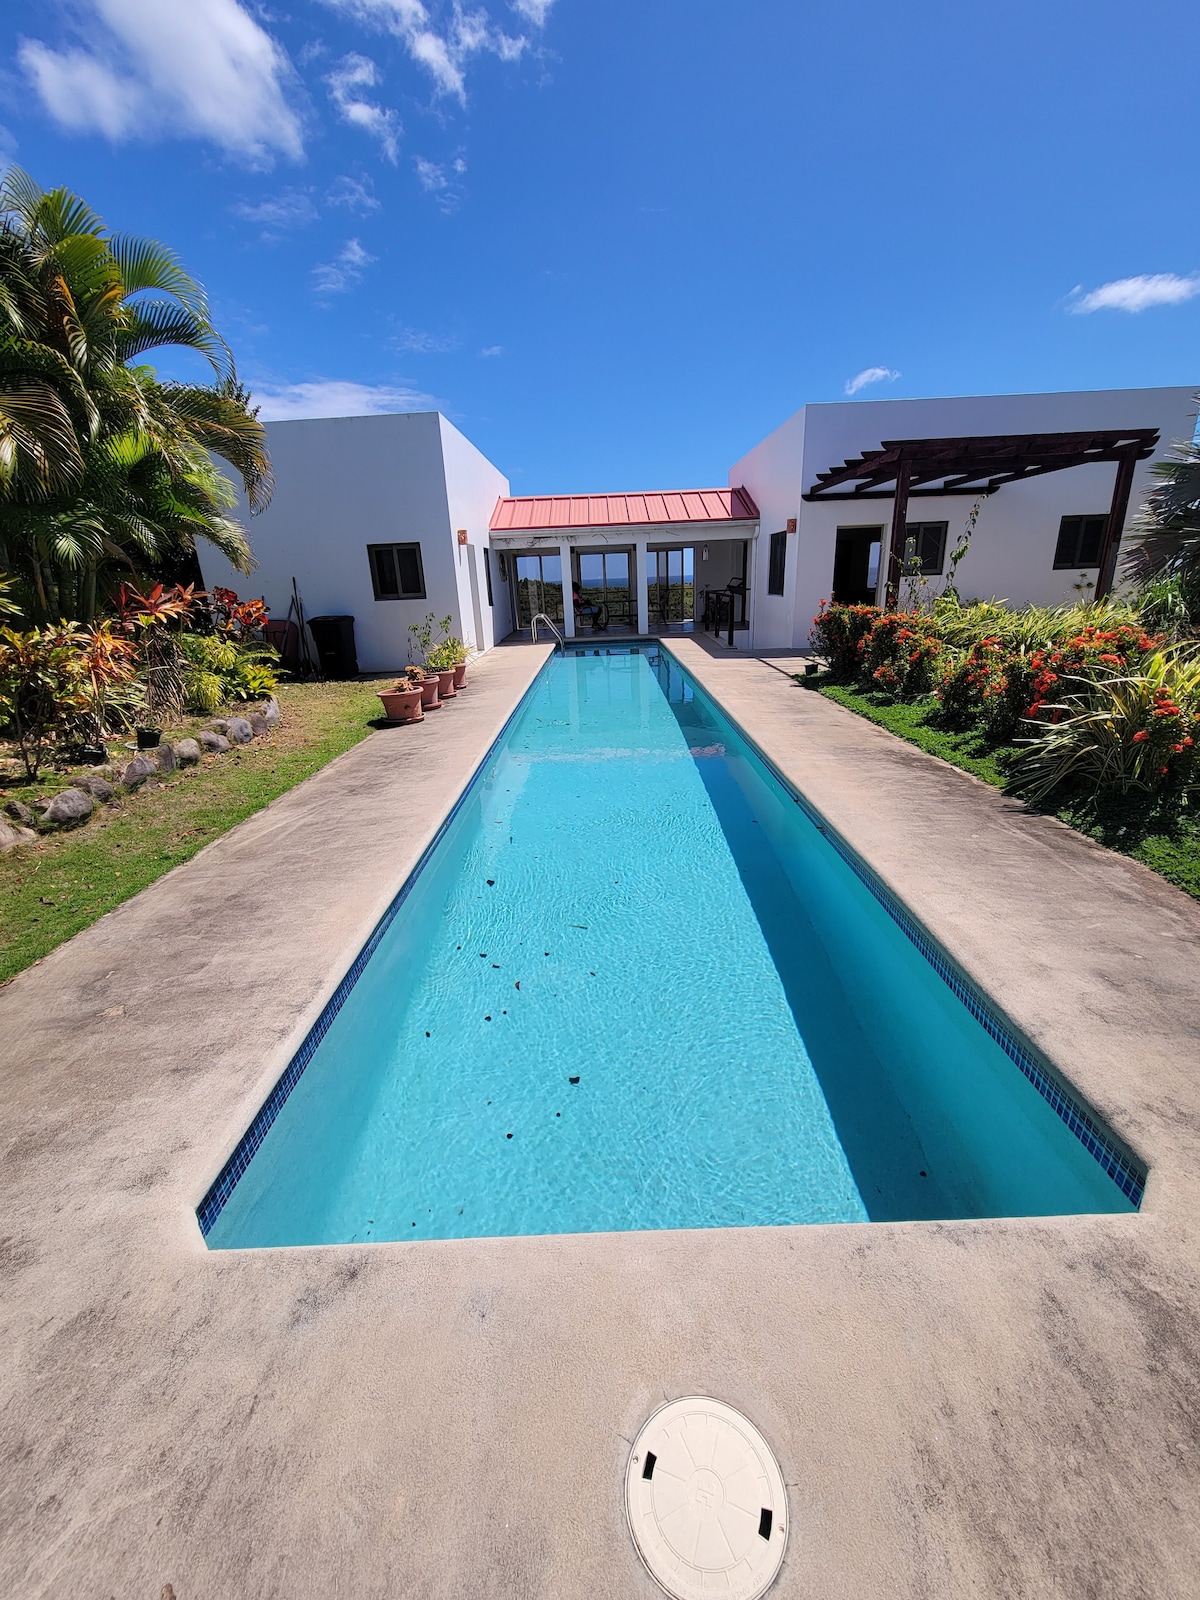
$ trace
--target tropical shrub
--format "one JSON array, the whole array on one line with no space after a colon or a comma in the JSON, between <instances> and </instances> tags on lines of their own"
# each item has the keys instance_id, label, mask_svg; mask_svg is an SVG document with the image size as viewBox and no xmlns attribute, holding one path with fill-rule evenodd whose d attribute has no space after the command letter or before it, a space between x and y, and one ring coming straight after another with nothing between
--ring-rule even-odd
<instances>
[{"instance_id":1,"label":"tropical shrub","mask_svg":"<svg viewBox=\"0 0 1200 1600\"><path fill-rule=\"evenodd\" d=\"M269 646L241 643L228 636L185 633L178 638L183 657L182 676L184 700L187 707L202 714L213 714L231 700L259 699L273 693L278 681L272 663L278 658Z\"/></svg>"},{"instance_id":2,"label":"tropical shrub","mask_svg":"<svg viewBox=\"0 0 1200 1600\"><path fill-rule=\"evenodd\" d=\"M834 682L851 683L858 677L862 663L861 645L883 613L878 607L863 605L840 605L823 601L812 625L810 640L816 650L827 659L829 673Z\"/></svg>"},{"instance_id":3,"label":"tropical shrub","mask_svg":"<svg viewBox=\"0 0 1200 1600\"><path fill-rule=\"evenodd\" d=\"M58 627L23 631L0 627L0 718L15 742L29 780L35 781L46 758L57 745L99 738L115 720L126 724L141 700L133 645L107 627L86 630L71 622Z\"/></svg>"},{"instance_id":4,"label":"tropical shrub","mask_svg":"<svg viewBox=\"0 0 1200 1600\"><path fill-rule=\"evenodd\" d=\"M1057 721L1037 728L1014 767L1010 787L1035 803L1052 794L1077 794L1092 801L1103 791L1160 793L1171 792L1183 800L1200 789L1200 657L1158 649L1141 661L1136 671L1091 677L1059 703Z\"/></svg>"},{"instance_id":5,"label":"tropical shrub","mask_svg":"<svg viewBox=\"0 0 1200 1600\"><path fill-rule=\"evenodd\" d=\"M897 611L878 614L869 633L860 645L861 675L872 687L901 699L910 699L929 694L934 685L944 648L931 618L924 614Z\"/></svg>"}]
</instances>

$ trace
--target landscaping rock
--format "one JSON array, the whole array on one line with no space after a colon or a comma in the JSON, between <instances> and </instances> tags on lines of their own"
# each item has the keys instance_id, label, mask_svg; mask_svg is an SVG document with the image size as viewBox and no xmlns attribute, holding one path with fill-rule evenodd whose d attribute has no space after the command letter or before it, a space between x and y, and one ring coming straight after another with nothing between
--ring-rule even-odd
<instances>
[{"instance_id":1,"label":"landscaping rock","mask_svg":"<svg viewBox=\"0 0 1200 1600\"><path fill-rule=\"evenodd\" d=\"M213 753L220 753L227 752L230 748L230 742L222 733L206 729L197 734L197 742L200 747Z\"/></svg>"},{"instance_id":2,"label":"landscaping rock","mask_svg":"<svg viewBox=\"0 0 1200 1600\"><path fill-rule=\"evenodd\" d=\"M213 720L209 725L211 729L218 733L223 735L227 732L228 726L228 719L220 718Z\"/></svg>"},{"instance_id":3,"label":"landscaping rock","mask_svg":"<svg viewBox=\"0 0 1200 1600\"><path fill-rule=\"evenodd\" d=\"M0 853L6 853L15 848L36 839L36 835L30 828L19 826L14 826L6 822L0 821Z\"/></svg>"},{"instance_id":4,"label":"landscaping rock","mask_svg":"<svg viewBox=\"0 0 1200 1600\"><path fill-rule=\"evenodd\" d=\"M43 813L43 822L55 826L72 826L84 821L91 815L94 809L94 802L91 796L80 788L70 787L54 796Z\"/></svg>"},{"instance_id":5,"label":"landscaping rock","mask_svg":"<svg viewBox=\"0 0 1200 1600\"><path fill-rule=\"evenodd\" d=\"M95 800L105 802L112 798L114 791L113 786L105 779L93 773L89 773L76 780L75 787L85 791Z\"/></svg>"},{"instance_id":6,"label":"landscaping rock","mask_svg":"<svg viewBox=\"0 0 1200 1600\"><path fill-rule=\"evenodd\" d=\"M170 743L164 742L149 752L153 759L159 772L164 775L174 772L178 766L174 749Z\"/></svg>"},{"instance_id":7,"label":"landscaping rock","mask_svg":"<svg viewBox=\"0 0 1200 1600\"><path fill-rule=\"evenodd\" d=\"M273 696L268 698L262 708L260 713L268 724L274 724L280 720L281 712L277 699Z\"/></svg>"},{"instance_id":8,"label":"landscaping rock","mask_svg":"<svg viewBox=\"0 0 1200 1600\"><path fill-rule=\"evenodd\" d=\"M123 770L121 782L129 789L135 789L158 770L156 763L145 754L134 757Z\"/></svg>"},{"instance_id":9,"label":"landscaping rock","mask_svg":"<svg viewBox=\"0 0 1200 1600\"><path fill-rule=\"evenodd\" d=\"M176 743L173 748L176 760L180 766L194 766L200 763L201 757L201 747L197 740L192 738L184 738Z\"/></svg>"},{"instance_id":10,"label":"landscaping rock","mask_svg":"<svg viewBox=\"0 0 1200 1600\"><path fill-rule=\"evenodd\" d=\"M227 720L226 735L232 743L243 744L251 742L254 736L254 732L249 721L238 716Z\"/></svg>"},{"instance_id":11,"label":"landscaping rock","mask_svg":"<svg viewBox=\"0 0 1200 1600\"><path fill-rule=\"evenodd\" d=\"M11 800L5 804L4 811L9 818L27 826L32 824L36 819L31 809L19 801Z\"/></svg>"},{"instance_id":12,"label":"landscaping rock","mask_svg":"<svg viewBox=\"0 0 1200 1600\"><path fill-rule=\"evenodd\" d=\"M271 725L262 713L252 712L247 719L251 728L254 737L262 737L270 732Z\"/></svg>"}]
</instances>

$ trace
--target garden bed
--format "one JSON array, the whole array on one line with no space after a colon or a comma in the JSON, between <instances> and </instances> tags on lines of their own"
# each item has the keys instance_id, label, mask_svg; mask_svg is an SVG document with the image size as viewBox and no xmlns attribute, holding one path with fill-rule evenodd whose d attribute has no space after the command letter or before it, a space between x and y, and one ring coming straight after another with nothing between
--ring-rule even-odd
<instances>
[{"instance_id":1,"label":"garden bed","mask_svg":"<svg viewBox=\"0 0 1200 1600\"><path fill-rule=\"evenodd\" d=\"M1196 898L1200 898L1200 818L1161 809L1153 803L1114 796L1089 808L1070 804L1044 807L1069 825L1113 849L1137 859ZM977 730L953 731L938 726L935 719L940 704L933 695L909 702L896 701L884 694L834 684L823 677L797 677L798 682L935 756L1000 789L1007 783L1007 768L1018 747L1011 745L990 745Z\"/></svg>"},{"instance_id":2,"label":"garden bed","mask_svg":"<svg viewBox=\"0 0 1200 1600\"><path fill-rule=\"evenodd\" d=\"M0 901L5 906L0 928L0 981L7 980L319 769L367 736L380 711L375 682L323 683L279 685L276 694L283 716L268 735L190 768L181 769L132 793L120 791L81 828L49 835L0 857ZM0 802L17 799L28 805L67 787L88 769L55 769L30 784L5 777ZM193 717L168 733L173 740L191 735L213 720Z\"/></svg>"}]
</instances>

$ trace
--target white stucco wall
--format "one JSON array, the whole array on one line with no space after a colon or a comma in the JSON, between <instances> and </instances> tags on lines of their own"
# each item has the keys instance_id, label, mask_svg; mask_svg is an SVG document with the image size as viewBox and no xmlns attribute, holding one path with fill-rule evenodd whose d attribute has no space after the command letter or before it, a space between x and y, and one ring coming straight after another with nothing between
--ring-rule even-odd
<instances>
[{"instance_id":1,"label":"white stucco wall","mask_svg":"<svg viewBox=\"0 0 1200 1600\"><path fill-rule=\"evenodd\" d=\"M819 473L892 439L1156 426L1161 434L1158 455L1166 454L1176 440L1192 438L1196 417L1195 390L1190 387L894 401L871 401L808 405L731 468L730 483L743 483L760 503L763 558L757 580L765 591L767 536L795 515L799 534L789 541L786 604L760 597L754 643L758 647L807 644L812 615L831 591L836 531L839 526L878 524L890 528L891 499L806 503L800 498ZM1054 571L1053 557L1062 516L1108 513L1116 465L1074 468L1005 487L983 501L974 537L957 575L963 597L1001 597L1015 605L1064 603L1077 598L1078 571ZM909 520L947 521L947 556L964 527L975 497L919 497L910 501ZM1152 482L1146 461L1135 474L1127 528Z\"/></svg>"},{"instance_id":2,"label":"white stucco wall","mask_svg":"<svg viewBox=\"0 0 1200 1600\"><path fill-rule=\"evenodd\" d=\"M277 486L269 509L251 519L243 499L236 510L248 529L257 567L249 578L235 572L216 552L204 547L199 553L206 588L222 583L244 596L263 594L273 617L286 615L294 576L308 616L353 614L358 661L362 671L395 671L408 662L408 626L432 611L437 618L452 616L452 631L482 649L492 642L480 551L476 555L483 638L478 641L467 548L456 545L456 529L466 527L470 539L482 543L497 495L508 493L506 479L448 422L436 412L272 422L266 429ZM426 589L425 600L374 600L367 545L391 542L420 542Z\"/></svg>"}]
</instances>

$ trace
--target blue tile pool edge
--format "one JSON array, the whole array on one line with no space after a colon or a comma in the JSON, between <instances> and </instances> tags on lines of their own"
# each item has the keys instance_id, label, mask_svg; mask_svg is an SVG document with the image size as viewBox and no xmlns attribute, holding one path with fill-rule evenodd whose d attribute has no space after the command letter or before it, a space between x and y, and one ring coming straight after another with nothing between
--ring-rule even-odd
<instances>
[{"instance_id":1,"label":"blue tile pool edge","mask_svg":"<svg viewBox=\"0 0 1200 1600\"><path fill-rule=\"evenodd\" d=\"M326 1004L197 1207L196 1214L202 1235L206 1238L317 1049L451 824L480 784L503 739L542 681L552 656L545 661L511 711L468 780Z\"/></svg>"},{"instance_id":2,"label":"blue tile pool edge","mask_svg":"<svg viewBox=\"0 0 1200 1600\"><path fill-rule=\"evenodd\" d=\"M729 723L940 976L1136 1208L1143 1198L1149 1168L1124 1142L1120 1141L1045 1055L1030 1042L909 909L866 860L849 843L739 723L664 645L697 694Z\"/></svg>"},{"instance_id":3,"label":"blue tile pool edge","mask_svg":"<svg viewBox=\"0 0 1200 1600\"><path fill-rule=\"evenodd\" d=\"M1032 1043L1026 1040L866 862L789 779L752 738L672 653L671 658L694 689L738 734L976 1019L1012 1060L1135 1207L1140 1206L1147 1175L1146 1166L1108 1131L1101 1120ZM459 795L215 1179L195 1210L201 1233L207 1237L308 1064L450 825L478 786L509 729L539 685L554 656L550 656L523 693ZM632 653L631 647L663 648L661 640L630 640L612 653ZM575 649L569 654L593 653Z\"/></svg>"}]
</instances>

